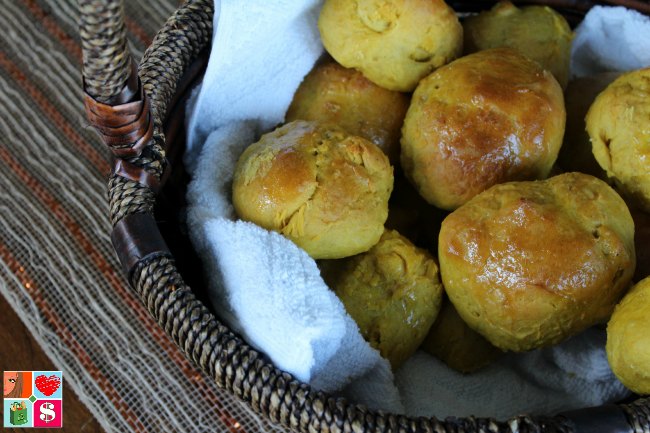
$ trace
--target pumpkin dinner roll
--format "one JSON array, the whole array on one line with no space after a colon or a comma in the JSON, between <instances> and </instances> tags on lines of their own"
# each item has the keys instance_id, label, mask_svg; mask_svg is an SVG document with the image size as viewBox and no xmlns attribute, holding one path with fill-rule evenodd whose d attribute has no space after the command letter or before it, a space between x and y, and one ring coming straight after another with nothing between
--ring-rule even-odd
<instances>
[{"instance_id":1,"label":"pumpkin dinner roll","mask_svg":"<svg viewBox=\"0 0 650 433\"><path fill-rule=\"evenodd\" d=\"M393 171L385 154L374 144L363 138L350 135L337 126L295 120L263 136L243 152L235 168L233 183L233 204L236 212L242 219L253 222L267 229L277 231L293 241L314 258L340 258L366 251L376 243L382 234L388 211L388 201L393 185Z\"/></svg>"},{"instance_id":2,"label":"pumpkin dinner roll","mask_svg":"<svg viewBox=\"0 0 650 433\"><path fill-rule=\"evenodd\" d=\"M464 33L464 49L466 53L470 53L491 48L510 47L540 64L545 69L549 70L555 77L564 89L566 88L569 78L570 57L573 34L567 21L562 15L547 6L529 6L518 8L509 1L500 1L491 10L482 12L475 16L468 17L463 23Z\"/></svg>"},{"instance_id":3,"label":"pumpkin dinner roll","mask_svg":"<svg viewBox=\"0 0 650 433\"><path fill-rule=\"evenodd\" d=\"M443 65L462 54L462 28L453 10L442 0L326 0L320 13L318 24L322 41L325 48L334 59L343 66L361 71L369 80L386 89L409 92L415 88L419 80L438 67Z\"/></svg>"},{"instance_id":4,"label":"pumpkin dinner roll","mask_svg":"<svg viewBox=\"0 0 650 433\"><path fill-rule=\"evenodd\" d=\"M428 202L442 209L453 210L490 186L507 181L540 179L548 176L561 147L566 118L562 89L550 73L541 69L537 63L507 47L483 51L464 57L438 69L420 82L414 94L402 129L401 162L404 173Z\"/></svg>"},{"instance_id":5,"label":"pumpkin dinner roll","mask_svg":"<svg viewBox=\"0 0 650 433\"><path fill-rule=\"evenodd\" d=\"M613 372L626 387L639 394L650 395L650 278L646 278L635 285L616 307L607 327L607 340L606 349L608 360Z\"/></svg>"},{"instance_id":6,"label":"pumpkin dinner roll","mask_svg":"<svg viewBox=\"0 0 650 433\"><path fill-rule=\"evenodd\" d=\"M452 213L443 221L438 250L443 284L450 299L465 322L499 348L514 351L524 351L557 343L595 324L607 320L616 304L627 290L635 268L634 225L629 211L621 197L606 183L589 175L578 173L567 173L542 181L514 182L497 185L480 194Z\"/></svg>"},{"instance_id":7,"label":"pumpkin dinner roll","mask_svg":"<svg viewBox=\"0 0 650 433\"><path fill-rule=\"evenodd\" d=\"M610 84L596 99L589 109L586 119L586 127L591 140L593 154L599 164L627 198L646 212L650 212L650 129L648 125L650 118L650 67L622 75Z\"/></svg>"},{"instance_id":8,"label":"pumpkin dinner roll","mask_svg":"<svg viewBox=\"0 0 650 433\"><path fill-rule=\"evenodd\" d=\"M394 370L416 351L427 334L440 309L443 289L439 277L439 268L434 258L425 250L416 247L407 239L395 231L386 230L378 243L365 253L341 260L320 263L323 277L330 287L334 290L345 306L346 310L358 325L364 338L388 360Z\"/></svg>"},{"instance_id":9,"label":"pumpkin dinner roll","mask_svg":"<svg viewBox=\"0 0 650 433\"><path fill-rule=\"evenodd\" d=\"M336 124L351 134L366 138L381 148L387 155L392 164L399 164L399 143L403 121L409 104L409 98L406 94L388 90L378 86L367 79L358 71L342 67L333 61L315 67L305 78L296 92L286 115L286 121L300 120L310 120Z\"/></svg>"}]
</instances>

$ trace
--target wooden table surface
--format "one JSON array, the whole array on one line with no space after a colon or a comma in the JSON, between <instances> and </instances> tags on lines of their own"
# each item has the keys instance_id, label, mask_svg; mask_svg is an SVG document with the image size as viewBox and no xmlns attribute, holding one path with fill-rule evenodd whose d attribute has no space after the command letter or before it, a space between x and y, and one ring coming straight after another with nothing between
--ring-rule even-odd
<instances>
[{"instance_id":1,"label":"wooden table surface","mask_svg":"<svg viewBox=\"0 0 650 433\"><path fill-rule=\"evenodd\" d=\"M10 306L5 298L0 295L0 342L0 371L27 371L31 370L52 371L58 370L39 346ZM104 432L97 421L84 405L66 382L65 371L63 371L63 429L26 429L22 428L10 429L3 429L2 431L20 433L43 432L51 433L56 432L87 433ZM30 338L11 338L16 335L27 336Z\"/></svg>"}]
</instances>

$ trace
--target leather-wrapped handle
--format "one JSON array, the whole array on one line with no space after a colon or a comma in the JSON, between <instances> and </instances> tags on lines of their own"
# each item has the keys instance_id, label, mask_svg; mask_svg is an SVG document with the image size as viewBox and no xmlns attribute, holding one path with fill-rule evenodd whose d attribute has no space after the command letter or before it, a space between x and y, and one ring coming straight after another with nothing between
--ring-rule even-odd
<instances>
[{"instance_id":1,"label":"leather-wrapped handle","mask_svg":"<svg viewBox=\"0 0 650 433\"><path fill-rule=\"evenodd\" d=\"M118 222L113 229L111 236L112 243L115 250L122 265L124 274L130 279L134 268L141 261L146 260L154 256L164 255L171 258L171 254L160 232L152 215L148 213L138 213L129 215Z\"/></svg>"},{"instance_id":2,"label":"leather-wrapped handle","mask_svg":"<svg viewBox=\"0 0 650 433\"><path fill-rule=\"evenodd\" d=\"M154 132L154 122L151 112L151 105L138 76L138 68L128 48L122 0L79 0L80 22L80 33L82 42L84 102L87 118L99 133L103 141L115 156L112 174L157 192L161 183L159 170L146 170L146 164L139 163L138 159L152 140ZM158 155L159 159L164 159L164 155Z\"/></svg>"},{"instance_id":3,"label":"leather-wrapped handle","mask_svg":"<svg viewBox=\"0 0 650 433\"><path fill-rule=\"evenodd\" d=\"M128 48L126 28L124 22L124 8L121 0L79 0L80 32L82 42L84 102L87 117L91 125L95 127L103 141L113 154L112 178L121 179L126 188L151 190L155 195L160 187L166 170L151 169L151 157L156 151L143 154L147 146L151 147L154 134L154 122L150 101L139 78L137 66ZM142 206L141 211L132 214L116 222L112 234L112 241L126 275L130 276L131 271L139 261L158 255L171 256L157 228L150 206ZM157 159L164 159L164 154L157 152Z\"/></svg>"},{"instance_id":4,"label":"leather-wrapped handle","mask_svg":"<svg viewBox=\"0 0 650 433\"><path fill-rule=\"evenodd\" d=\"M149 102L142 88L138 75L138 68L129 51L125 26L122 0L79 0L80 24L80 33L82 42L84 103L88 120L98 131L104 142L118 158L138 157L153 135L153 124Z\"/></svg>"}]
</instances>

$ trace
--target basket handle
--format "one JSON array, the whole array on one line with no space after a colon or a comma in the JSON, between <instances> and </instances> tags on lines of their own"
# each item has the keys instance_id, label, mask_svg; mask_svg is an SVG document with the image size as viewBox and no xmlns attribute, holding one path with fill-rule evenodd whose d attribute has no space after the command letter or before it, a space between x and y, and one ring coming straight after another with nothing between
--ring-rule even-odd
<instances>
[{"instance_id":1,"label":"basket handle","mask_svg":"<svg viewBox=\"0 0 650 433\"><path fill-rule=\"evenodd\" d=\"M141 64L138 68L128 48L123 0L78 0L80 34L82 42L84 101L88 118L113 154L113 168L108 180L110 217L113 225L112 241L128 277L137 263L148 257L172 257L168 249L156 226L153 212L156 196L170 172L170 165L167 160L164 121L169 111L176 107L175 94L202 69L194 67L199 58L208 60L201 55L211 42L214 0L188 0L173 14L145 52ZM146 234L142 227L150 227Z\"/></svg>"},{"instance_id":2,"label":"basket handle","mask_svg":"<svg viewBox=\"0 0 650 433\"><path fill-rule=\"evenodd\" d=\"M121 0L79 0L80 32L82 43L84 102L88 119L98 132L115 157L114 173L156 190L159 185L158 176L151 175L134 161L127 162L129 158L138 158L152 139L154 130L149 101L142 88L138 75L138 68L128 48L127 37L124 21L124 8Z\"/></svg>"},{"instance_id":3,"label":"basket handle","mask_svg":"<svg viewBox=\"0 0 650 433\"><path fill-rule=\"evenodd\" d=\"M82 43L84 104L88 120L100 134L102 140L113 154L113 166L109 182L122 185L123 192L119 197L142 203L129 218L116 222L112 237L123 265L132 267L137 259L151 255L169 255L169 251L158 231L153 231L144 237L138 232L120 230L121 224L129 221L138 229L143 228L137 223L143 220L155 224L152 212L154 197L161 186L167 165L164 151L160 143L154 143L154 123L150 101L139 78L137 65L129 50L124 19L124 9L122 0L78 0L80 14L79 29Z\"/></svg>"},{"instance_id":4,"label":"basket handle","mask_svg":"<svg viewBox=\"0 0 650 433\"><path fill-rule=\"evenodd\" d=\"M80 16L79 28L82 46L84 89L91 97L99 102L110 105L115 105L128 102L137 94L137 69L128 47L126 30L124 22L124 8L121 0L78 0Z\"/></svg>"}]
</instances>

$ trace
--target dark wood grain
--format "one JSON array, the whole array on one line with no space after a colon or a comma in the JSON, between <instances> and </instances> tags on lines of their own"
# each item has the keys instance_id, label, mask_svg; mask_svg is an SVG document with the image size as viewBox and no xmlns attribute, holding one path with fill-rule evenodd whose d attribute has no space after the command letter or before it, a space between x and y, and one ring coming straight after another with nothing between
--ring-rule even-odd
<instances>
[{"instance_id":1,"label":"dark wood grain","mask_svg":"<svg viewBox=\"0 0 650 433\"><path fill-rule=\"evenodd\" d=\"M0 296L0 342L0 370L5 371L13 371L18 370L27 371L31 370L52 371L58 370L34 339L4 297ZM29 429L19 428L2 430L3 432L24 433L38 432L49 433L59 432L82 433L100 433L104 432L97 421L75 394L66 380L65 371L63 371L63 429ZM14 338L19 334L22 338Z\"/></svg>"}]
</instances>

